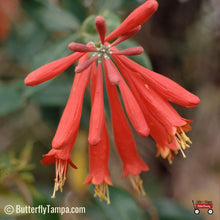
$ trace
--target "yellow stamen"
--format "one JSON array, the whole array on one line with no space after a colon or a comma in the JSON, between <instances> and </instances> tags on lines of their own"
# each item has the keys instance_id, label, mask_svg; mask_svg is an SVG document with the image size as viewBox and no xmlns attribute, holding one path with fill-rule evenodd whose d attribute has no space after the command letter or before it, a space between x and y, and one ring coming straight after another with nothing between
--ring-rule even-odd
<instances>
[{"instance_id":1,"label":"yellow stamen","mask_svg":"<svg viewBox=\"0 0 220 220\"><path fill-rule=\"evenodd\" d=\"M55 181L54 185L54 189L53 194L51 197L51 198L55 198L55 196L56 192L60 189L61 193L63 190L63 188L62 188L64 184L66 179L66 175L68 164L68 162L66 160L56 159L56 177L54 181Z\"/></svg>"},{"instance_id":2,"label":"yellow stamen","mask_svg":"<svg viewBox=\"0 0 220 220\"><path fill-rule=\"evenodd\" d=\"M182 128L180 128L181 132L181 137L182 135L183 140L186 140L184 141L190 143L188 144L192 144L192 143L190 139L185 133Z\"/></svg>"},{"instance_id":3,"label":"yellow stamen","mask_svg":"<svg viewBox=\"0 0 220 220\"><path fill-rule=\"evenodd\" d=\"M173 164L172 156L173 156L171 151L170 151L167 157L167 159L170 165Z\"/></svg>"},{"instance_id":4,"label":"yellow stamen","mask_svg":"<svg viewBox=\"0 0 220 220\"><path fill-rule=\"evenodd\" d=\"M186 150L184 149L191 147L188 145L191 144L192 144L192 143L189 137L187 137L187 136L181 127L179 127L179 128L181 132L182 133L178 133L177 131L175 138L175 139L179 146L179 148L184 158L186 157L185 152L184 154L183 150ZM188 142L189 144L187 144Z\"/></svg>"},{"instance_id":5,"label":"yellow stamen","mask_svg":"<svg viewBox=\"0 0 220 220\"><path fill-rule=\"evenodd\" d=\"M145 195L146 195L146 194L143 187L143 181L140 177L139 175L129 175L130 183L131 181L132 186L139 196L140 194Z\"/></svg>"},{"instance_id":6,"label":"yellow stamen","mask_svg":"<svg viewBox=\"0 0 220 220\"><path fill-rule=\"evenodd\" d=\"M109 193L108 184L106 183L100 183L102 184L95 185L94 193L94 197L98 196L100 200L100 201L104 200L108 203L106 204L110 204L110 200Z\"/></svg>"}]
</instances>

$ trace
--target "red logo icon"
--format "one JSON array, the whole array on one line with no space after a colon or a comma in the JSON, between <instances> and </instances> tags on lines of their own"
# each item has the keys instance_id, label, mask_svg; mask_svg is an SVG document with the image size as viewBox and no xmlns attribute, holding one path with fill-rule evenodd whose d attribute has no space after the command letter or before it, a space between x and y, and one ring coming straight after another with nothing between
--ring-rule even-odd
<instances>
[{"instance_id":1,"label":"red logo icon","mask_svg":"<svg viewBox=\"0 0 220 220\"><path fill-rule=\"evenodd\" d=\"M212 215L214 211L213 210L213 205L212 201L206 201L208 200L203 201L197 200L195 204L193 199L192 201L194 209L194 214L198 215L200 213L200 209L208 209L208 211L207 211L209 215Z\"/></svg>"}]
</instances>

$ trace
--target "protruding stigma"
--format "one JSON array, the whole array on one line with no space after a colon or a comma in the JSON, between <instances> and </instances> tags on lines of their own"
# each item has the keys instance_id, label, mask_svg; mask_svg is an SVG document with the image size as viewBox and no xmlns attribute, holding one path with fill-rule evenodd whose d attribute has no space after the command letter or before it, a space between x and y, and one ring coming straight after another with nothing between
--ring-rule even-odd
<instances>
[{"instance_id":1,"label":"protruding stigma","mask_svg":"<svg viewBox=\"0 0 220 220\"><path fill-rule=\"evenodd\" d=\"M136 192L138 195L146 195L146 194L143 187L143 181L140 177L139 175L129 175L129 178L133 188Z\"/></svg>"}]
</instances>

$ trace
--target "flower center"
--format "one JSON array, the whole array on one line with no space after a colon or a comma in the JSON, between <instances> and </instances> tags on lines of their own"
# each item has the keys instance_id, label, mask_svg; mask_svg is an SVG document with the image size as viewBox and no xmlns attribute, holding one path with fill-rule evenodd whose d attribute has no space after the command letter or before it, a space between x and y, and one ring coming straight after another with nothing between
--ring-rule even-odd
<instances>
[{"instance_id":1,"label":"flower center","mask_svg":"<svg viewBox=\"0 0 220 220\"><path fill-rule=\"evenodd\" d=\"M92 43L92 45L98 50L92 54L94 55L92 56L98 56L100 59L105 58L110 58L112 51L110 49L110 45L107 46L100 43Z\"/></svg>"}]
</instances>

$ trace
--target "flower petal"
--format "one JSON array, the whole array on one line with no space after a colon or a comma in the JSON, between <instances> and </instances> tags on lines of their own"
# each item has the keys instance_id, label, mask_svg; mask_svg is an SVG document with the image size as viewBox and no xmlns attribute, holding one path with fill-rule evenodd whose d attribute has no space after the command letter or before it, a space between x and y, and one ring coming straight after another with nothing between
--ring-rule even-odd
<instances>
[{"instance_id":1,"label":"flower petal","mask_svg":"<svg viewBox=\"0 0 220 220\"><path fill-rule=\"evenodd\" d=\"M82 56L86 53L80 53L76 52L68 56L49 63L35 70L28 75L25 79L25 84L29 86L34 86L49 80L53 78L62 72L75 62Z\"/></svg>"},{"instance_id":2,"label":"flower petal","mask_svg":"<svg viewBox=\"0 0 220 220\"><path fill-rule=\"evenodd\" d=\"M152 16L155 11L157 10L158 6L158 2L155 0L149 0L147 1L137 8L132 12L130 14L118 27L105 38L105 41L110 41L128 32L129 32L138 26L143 24L148 18Z\"/></svg>"},{"instance_id":3,"label":"flower petal","mask_svg":"<svg viewBox=\"0 0 220 220\"><path fill-rule=\"evenodd\" d=\"M62 148L74 139L75 141L77 134L81 116L82 107L84 92L89 82L90 76L90 67L80 74L75 74L75 78L74 81L69 98L58 126L57 130L52 143L53 148ZM86 59L88 58L88 54L79 60L82 62Z\"/></svg>"}]
</instances>

